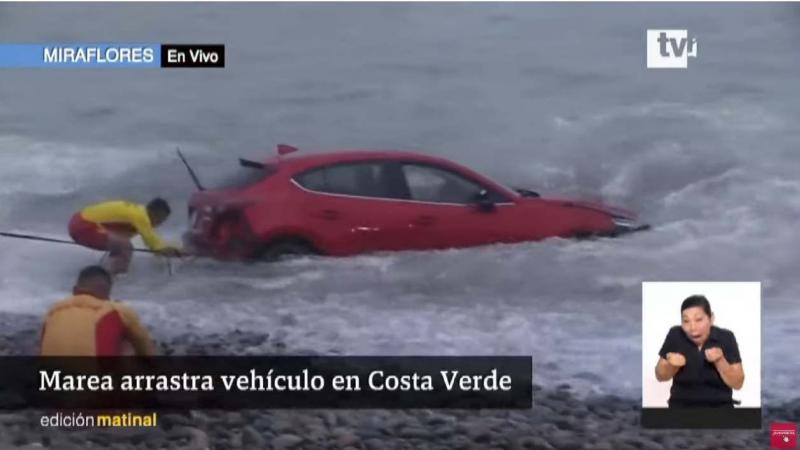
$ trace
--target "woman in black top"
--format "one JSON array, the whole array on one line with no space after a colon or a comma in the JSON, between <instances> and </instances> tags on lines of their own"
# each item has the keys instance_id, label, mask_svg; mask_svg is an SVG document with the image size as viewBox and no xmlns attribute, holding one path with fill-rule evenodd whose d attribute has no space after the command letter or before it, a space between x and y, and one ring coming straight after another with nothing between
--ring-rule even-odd
<instances>
[{"instance_id":1,"label":"woman in black top","mask_svg":"<svg viewBox=\"0 0 800 450\"><path fill-rule=\"evenodd\" d=\"M733 407L732 389L741 389L744 381L744 375L737 343L734 335L731 331L713 326L714 317L707 299L703 296L696 295L686 298L681 306L682 325L673 327L669 332L659 353L660 358L655 369L656 377L660 382L673 380L669 402L669 407Z\"/></svg>"}]
</instances>

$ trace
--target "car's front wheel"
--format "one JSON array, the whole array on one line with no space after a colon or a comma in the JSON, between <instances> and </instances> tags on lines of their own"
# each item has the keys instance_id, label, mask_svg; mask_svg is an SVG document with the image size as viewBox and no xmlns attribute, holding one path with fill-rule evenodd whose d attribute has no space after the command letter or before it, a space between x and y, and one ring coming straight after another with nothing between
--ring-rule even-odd
<instances>
[{"instance_id":1,"label":"car's front wheel","mask_svg":"<svg viewBox=\"0 0 800 450\"><path fill-rule=\"evenodd\" d=\"M293 257L313 255L319 254L311 244L301 239L283 239L278 241L272 242L264 246L259 253L258 259L262 261L271 262Z\"/></svg>"}]
</instances>

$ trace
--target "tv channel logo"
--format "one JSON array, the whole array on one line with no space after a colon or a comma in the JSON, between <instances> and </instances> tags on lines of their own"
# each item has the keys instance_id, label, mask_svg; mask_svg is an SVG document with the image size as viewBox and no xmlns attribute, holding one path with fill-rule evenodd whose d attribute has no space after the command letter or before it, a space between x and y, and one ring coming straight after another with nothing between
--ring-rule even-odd
<instances>
[{"instance_id":1,"label":"tv channel logo","mask_svg":"<svg viewBox=\"0 0 800 450\"><path fill-rule=\"evenodd\" d=\"M698 50L698 43L696 37L689 37L687 30L667 29L647 29L647 69L664 68L680 68L684 69L688 68L688 58L697 58Z\"/></svg>"},{"instance_id":2,"label":"tv channel logo","mask_svg":"<svg viewBox=\"0 0 800 450\"><path fill-rule=\"evenodd\" d=\"M782 449L797 449L797 425L792 423L771 423L771 448Z\"/></svg>"}]
</instances>

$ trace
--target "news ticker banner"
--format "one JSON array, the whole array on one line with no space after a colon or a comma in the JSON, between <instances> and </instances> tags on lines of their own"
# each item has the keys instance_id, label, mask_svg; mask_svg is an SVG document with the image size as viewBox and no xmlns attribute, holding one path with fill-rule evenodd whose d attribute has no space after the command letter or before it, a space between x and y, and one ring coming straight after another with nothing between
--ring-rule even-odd
<instances>
[{"instance_id":1,"label":"news ticker banner","mask_svg":"<svg viewBox=\"0 0 800 450\"><path fill-rule=\"evenodd\" d=\"M225 68L225 46L221 44L167 44L145 43L52 43L48 44L0 44L0 68L214 68Z\"/></svg>"},{"instance_id":2,"label":"news ticker banner","mask_svg":"<svg viewBox=\"0 0 800 450\"><path fill-rule=\"evenodd\" d=\"M9 410L32 408L85 409L302 409L306 408L383 409L445 408L450 409L528 409L532 407L532 358L528 356L488 357L347 357L267 356L261 357L187 356L90 358L80 357L19 357L0 357L0 409Z\"/></svg>"}]
</instances>

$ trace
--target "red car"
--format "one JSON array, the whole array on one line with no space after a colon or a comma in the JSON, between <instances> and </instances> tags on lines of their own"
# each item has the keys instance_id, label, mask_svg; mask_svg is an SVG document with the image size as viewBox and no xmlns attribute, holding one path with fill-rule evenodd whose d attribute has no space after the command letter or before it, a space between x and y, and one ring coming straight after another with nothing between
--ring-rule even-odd
<instances>
[{"instance_id":1,"label":"red car","mask_svg":"<svg viewBox=\"0 0 800 450\"><path fill-rule=\"evenodd\" d=\"M297 148L280 145L277 156L263 163L240 160L245 177L233 185L215 190L203 190L191 169L187 167L201 190L193 195L189 204L191 230L185 234L186 244L199 254L224 259L274 259L284 254L316 254L342 256L376 251L441 249L538 240L554 237L612 236L648 228L637 224L635 215L627 211L591 203L543 198L531 191L509 189L469 169L447 160L415 153L388 151L341 151L323 154L291 155Z\"/></svg>"}]
</instances>

